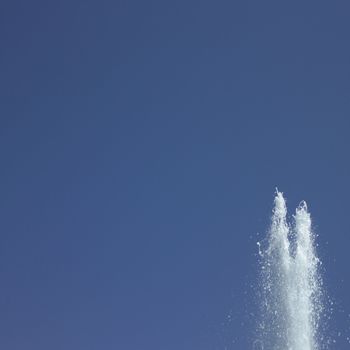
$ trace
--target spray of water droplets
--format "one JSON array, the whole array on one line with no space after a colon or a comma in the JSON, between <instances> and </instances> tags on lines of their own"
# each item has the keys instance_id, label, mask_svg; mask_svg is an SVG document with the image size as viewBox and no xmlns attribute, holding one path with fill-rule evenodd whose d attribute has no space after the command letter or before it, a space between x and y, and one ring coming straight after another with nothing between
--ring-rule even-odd
<instances>
[{"instance_id":1,"label":"spray of water droplets","mask_svg":"<svg viewBox=\"0 0 350 350\"><path fill-rule=\"evenodd\" d=\"M261 299L262 318L258 326L259 340L258 347L273 350L319 350L320 346L317 342L321 315L323 310L322 301L322 283L319 271L320 262L316 255L314 242L315 238L311 228L311 218L305 202L301 202L293 217L292 224L287 223L287 210L285 200L281 192L277 192L275 199L270 229L265 244L258 243L261 260Z\"/></svg>"}]
</instances>

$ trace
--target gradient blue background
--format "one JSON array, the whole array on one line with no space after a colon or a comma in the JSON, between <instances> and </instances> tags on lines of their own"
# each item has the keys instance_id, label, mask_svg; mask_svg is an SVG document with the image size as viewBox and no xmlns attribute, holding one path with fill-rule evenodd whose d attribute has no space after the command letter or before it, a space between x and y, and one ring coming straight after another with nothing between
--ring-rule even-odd
<instances>
[{"instance_id":1,"label":"gradient blue background","mask_svg":"<svg viewBox=\"0 0 350 350\"><path fill-rule=\"evenodd\" d=\"M308 202L319 237L319 252L324 262L326 287L336 303L329 332L341 332L333 349L347 350L350 333L349 218L350 84L349 1L104 1L29 1L3 0L0 4L0 321L0 348L8 350L113 350L211 350L252 349L256 307L253 298L256 273L256 243L267 231L275 186L285 193L291 211L303 198Z\"/></svg>"}]
</instances>

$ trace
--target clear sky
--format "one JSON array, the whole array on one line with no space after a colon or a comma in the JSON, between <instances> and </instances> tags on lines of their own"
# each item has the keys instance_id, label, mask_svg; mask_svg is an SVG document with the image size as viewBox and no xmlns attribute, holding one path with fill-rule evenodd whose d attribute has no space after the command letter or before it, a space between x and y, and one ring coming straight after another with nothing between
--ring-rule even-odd
<instances>
[{"instance_id":1,"label":"clear sky","mask_svg":"<svg viewBox=\"0 0 350 350\"><path fill-rule=\"evenodd\" d=\"M0 348L6 350L211 350L252 349L255 305L251 296L256 274L256 242L267 230L276 185L286 195L290 209L304 199L308 202L319 238L319 251L324 263L326 285L336 304L331 330L342 330L334 349L347 350L350 321L349 230L350 75L349 1L175 1L89 0L33 1L1 0L0 9Z\"/></svg>"}]
</instances>

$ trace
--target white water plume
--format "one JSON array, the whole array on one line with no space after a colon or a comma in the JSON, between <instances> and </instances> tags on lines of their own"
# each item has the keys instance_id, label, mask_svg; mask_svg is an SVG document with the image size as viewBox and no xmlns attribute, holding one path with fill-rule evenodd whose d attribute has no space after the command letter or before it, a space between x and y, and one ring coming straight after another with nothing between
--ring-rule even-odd
<instances>
[{"instance_id":1,"label":"white water plume","mask_svg":"<svg viewBox=\"0 0 350 350\"><path fill-rule=\"evenodd\" d=\"M261 258L261 285L262 319L259 325L259 335L263 349L274 350L316 350L320 349L317 343L317 334L322 309L321 296L321 279L318 272L320 262L316 255L314 242L315 238L311 228L311 218L304 201L299 205L293 218L293 224L289 225L287 221L287 210L285 200L281 192L277 192L275 199L271 225L268 235L266 248L261 248L258 242Z\"/></svg>"}]
</instances>

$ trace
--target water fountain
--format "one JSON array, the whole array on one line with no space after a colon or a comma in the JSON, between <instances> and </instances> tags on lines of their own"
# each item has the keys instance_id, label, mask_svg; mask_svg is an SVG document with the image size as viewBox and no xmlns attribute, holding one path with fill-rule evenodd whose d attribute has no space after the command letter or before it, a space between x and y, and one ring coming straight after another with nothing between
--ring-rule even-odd
<instances>
[{"instance_id":1,"label":"water fountain","mask_svg":"<svg viewBox=\"0 0 350 350\"><path fill-rule=\"evenodd\" d=\"M322 283L319 271L320 260L316 257L315 246L315 237L311 225L311 218L305 202L301 202L293 217L292 224L288 224L286 203L282 193L277 191L275 199L270 229L265 242L258 243L261 260L261 284L260 289L261 311L262 317L258 325L259 339L253 346L257 349L280 350L318 350L317 336L322 310Z\"/></svg>"}]
</instances>

